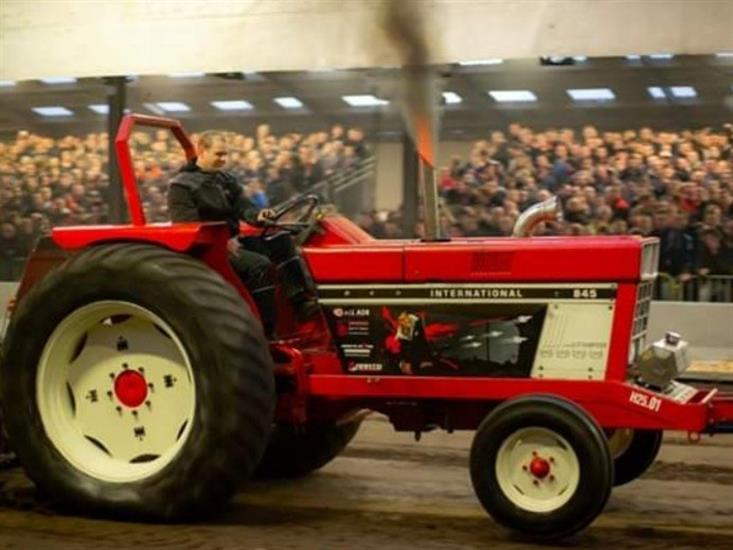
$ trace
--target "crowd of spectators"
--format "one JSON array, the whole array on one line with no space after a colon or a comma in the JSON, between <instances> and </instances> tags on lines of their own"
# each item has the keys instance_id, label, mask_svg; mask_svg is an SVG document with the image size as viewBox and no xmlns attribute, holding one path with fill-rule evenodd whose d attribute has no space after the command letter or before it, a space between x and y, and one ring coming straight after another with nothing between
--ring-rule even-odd
<instances>
[{"instance_id":1,"label":"crowd of spectators","mask_svg":"<svg viewBox=\"0 0 733 550\"><path fill-rule=\"evenodd\" d=\"M661 271L682 281L694 275L733 275L733 127L682 131L629 130L624 132L601 132L589 125L578 132L568 129L537 131L512 123L505 132L497 131L467 147L466 158L456 157L440 171L441 223L446 236L509 236L520 211L555 194L563 201L564 222L541 224L535 235L598 235L621 234L655 235L661 239ZM39 235L56 225L101 224L109 221L110 188L107 173L107 134L101 133L55 139L20 131L12 142L0 142L0 278L8 278L8 266L25 257ZM230 133L230 167L240 178L248 196L262 208L306 190L334 174L356 167L370 153L362 130L335 125L329 131L275 136L265 124L259 126L254 136ZM168 131L135 132L130 142L136 177L149 221L168 221L165 193L168 179L183 163L182 151ZM357 216L357 223L379 238L396 238L420 235L421 227L405 233L400 209L390 212L370 212Z\"/></svg>"},{"instance_id":2,"label":"crowd of spectators","mask_svg":"<svg viewBox=\"0 0 733 550\"><path fill-rule=\"evenodd\" d=\"M442 205L441 223L443 232L449 236L497 236L510 235L520 211L555 194L561 198L565 221L542 224L535 235L610 235L629 234L658 236L661 241L660 270L682 282L694 275L733 275L733 127L728 124L717 130L708 128L695 131L654 131L648 128L618 132L599 132L594 126L586 126L579 133L570 129L538 131L512 123L506 132L495 131L485 140L476 141L467 153L467 158L454 157L449 165L441 168L438 182ZM397 211L361 214L358 223L378 237L395 238L404 235L401 214Z\"/></svg>"},{"instance_id":3,"label":"crowd of spectators","mask_svg":"<svg viewBox=\"0 0 733 550\"><path fill-rule=\"evenodd\" d=\"M17 277L24 259L40 235L59 225L102 224L109 222L111 197L107 172L107 133L92 133L83 138L70 136L56 140L20 130L12 141L0 142L0 281ZM335 174L354 168L370 154L362 129L335 124L329 130L305 134L297 133L275 136L267 124L258 125L254 137L230 132L230 169L239 176L249 197L261 208L278 203L294 193L303 191ZM147 219L152 222L168 221L166 193L168 179L185 163L182 150L168 130L151 132L134 132L129 140L134 168Z\"/></svg>"}]
</instances>

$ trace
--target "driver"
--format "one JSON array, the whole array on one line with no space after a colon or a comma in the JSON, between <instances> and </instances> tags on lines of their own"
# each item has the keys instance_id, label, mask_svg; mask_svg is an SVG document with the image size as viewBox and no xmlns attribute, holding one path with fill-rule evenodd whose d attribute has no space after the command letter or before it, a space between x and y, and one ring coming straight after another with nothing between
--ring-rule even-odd
<instances>
[{"instance_id":1,"label":"driver","mask_svg":"<svg viewBox=\"0 0 733 550\"><path fill-rule=\"evenodd\" d=\"M313 282L289 235L281 231L265 238L253 237L239 238L239 219L254 225L262 225L276 216L273 209L256 209L245 196L242 187L233 174L223 170L227 163L228 149L226 138L222 132L206 131L200 135L196 145L196 155L171 179L167 197L171 222L212 221L226 221L232 237L228 242L229 259L234 269L250 292L259 310L266 336L272 338L276 322L276 308L273 263L287 295L293 305L300 320L304 321L316 314L318 310Z\"/></svg>"}]
</instances>

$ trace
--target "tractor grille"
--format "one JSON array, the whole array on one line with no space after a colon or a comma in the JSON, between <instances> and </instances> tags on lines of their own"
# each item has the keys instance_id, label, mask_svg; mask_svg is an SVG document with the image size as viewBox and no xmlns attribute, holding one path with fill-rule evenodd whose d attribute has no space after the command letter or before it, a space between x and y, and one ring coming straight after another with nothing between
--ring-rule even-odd
<instances>
[{"instance_id":1,"label":"tractor grille","mask_svg":"<svg viewBox=\"0 0 733 550\"><path fill-rule=\"evenodd\" d=\"M638 283L637 292L637 296L632 335L630 359L630 364L634 361L643 348L645 344L650 307L653 294L654 279Z\"/></svg>"}]
</instances>

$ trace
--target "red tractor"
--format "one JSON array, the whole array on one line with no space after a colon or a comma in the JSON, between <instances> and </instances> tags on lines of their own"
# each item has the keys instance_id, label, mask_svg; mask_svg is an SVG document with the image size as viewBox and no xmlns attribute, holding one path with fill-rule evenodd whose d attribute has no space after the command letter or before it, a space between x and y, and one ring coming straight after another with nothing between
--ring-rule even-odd
<instances>
[{"instance_id":1,"label":"red tractor","mask_svg":"<svg viewBox=\"0 0 733 550\"><path fill-rule=\"evenodd\" d=\"M128 114L119 129L116 146L131 219L130 225L58 228L38 246L27 264L4 345L0 383L4 424L21 464L38 487L68 508L85 513L168 521L198 517L225 503L247 477L301 477L333 460L355 434L366 410L383 412L399 431L477 430L470 454L470 471L476 494L487 512L502 525L535 538L558 538L585 528L604 508L612 488L641 476L658 452L663 430L681 430L696 434L732 431L733 397L675 381L687 363L685 342L673 334L645 348L645 332L659 250L657 240L630 236L573 238L462 238L449 241L375 240L348 220L320 205L317 196L297 197L278 208L275 227L295 233L317 286L322 313L301 325L285 299L279 301L278 341L266 342L252 298L228 264L224 223L145 224L126 139L136 124L171 129L190 159L194 150L178 121ZM556 213L552 205L543 204L528 211L518 223L517 234L529 233L534 222Z\"/></svg>"}]
</instances>

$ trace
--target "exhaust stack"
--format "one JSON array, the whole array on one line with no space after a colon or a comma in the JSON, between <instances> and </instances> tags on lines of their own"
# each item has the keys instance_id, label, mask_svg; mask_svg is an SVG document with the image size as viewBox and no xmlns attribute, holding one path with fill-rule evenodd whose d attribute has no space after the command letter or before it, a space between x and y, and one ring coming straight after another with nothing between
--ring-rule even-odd
<instances>
[{"instance_id":1,"label":"exhaust stack","mask_svg":"<svg viewBox=\"0 0 733 550\"><path fill-rule=\"evenodd\" d=\"M436 39L439 33L431 32L427 27L425 8L421 8L419 3L400 0L389 0L383 4L383 28L389 43L396 52L401 64L401 85L400 104L402 117L420 159L420 179L424 204L425 240L430 241L441 240L436 175L436 154L439 120L439 93L437 76L430 64L430 49L437 48Z\"/></svg>"},{"instance_id":2,"label":"exhaust stack","mask_svg":"<svg viewBox=\"0 0 733 550\"><path fill-rule=\"evenodd\" d=\"M520 215L515 224L512 235L514 237L526 237L530 236L535 226L544 221L562 221L562 209L557 197L554 196L544 201L534 205L527 209Z\"/></svg>"}]
</instances>

